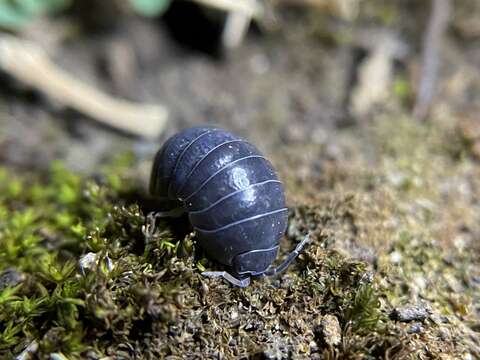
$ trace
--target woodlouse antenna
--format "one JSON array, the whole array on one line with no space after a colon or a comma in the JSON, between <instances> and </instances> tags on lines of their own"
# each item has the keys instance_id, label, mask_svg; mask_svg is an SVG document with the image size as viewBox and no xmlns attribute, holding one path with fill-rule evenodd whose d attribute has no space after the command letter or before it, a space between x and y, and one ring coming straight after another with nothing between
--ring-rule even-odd
<instances>
[{"instance_id":1,"label":"woodlouse antenna","mask_svg":"<svg viewBox=\"0 0 480 360\"><path fill-rule=\"evenodd\" d=\"M306 244L309 242L310 238L310 233L308 233L304 238L296 247L287 257L281 264L276 267L271 267L265 271L262 275L263 276L272 276L280 273L286 269L291 263L301 252Z\"/></svg>"}]
</instances>

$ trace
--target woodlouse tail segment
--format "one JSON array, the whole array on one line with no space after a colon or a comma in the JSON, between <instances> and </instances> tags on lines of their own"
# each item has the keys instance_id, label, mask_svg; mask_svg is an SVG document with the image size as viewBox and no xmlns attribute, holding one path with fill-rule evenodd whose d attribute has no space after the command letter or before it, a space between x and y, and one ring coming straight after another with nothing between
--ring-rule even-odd
<instances>
[{"instance_id":1,"label":"woodlouse tail segment","mask_svg":"<svg viewBox=\"0 0 480 360\"><path fill-rule=\"evenodd\" d=\"M211 278L218 278L220 277L226 280L232 284L239 287L247 287L250 283L250 277L241 278L241 279L235 277L229 273L225 271L215 271L211 272L202 272L201 274L204 276Z\"/></svg>"},{"instance_id":2,"label":"woodlouse tail segment","mask_svg":"<svg viewBox=\"0 0 480 360\"><path fill-rule=\"evenodd\" d=\"M262 275L263 276L272 276L280 273L284 271L301 252L307 243L309 243L310 239L310 234L307 234L304 238L296 247L287 257L281 264L276 267L272 267L266 270Z\"/></svg>"}]
</instances>

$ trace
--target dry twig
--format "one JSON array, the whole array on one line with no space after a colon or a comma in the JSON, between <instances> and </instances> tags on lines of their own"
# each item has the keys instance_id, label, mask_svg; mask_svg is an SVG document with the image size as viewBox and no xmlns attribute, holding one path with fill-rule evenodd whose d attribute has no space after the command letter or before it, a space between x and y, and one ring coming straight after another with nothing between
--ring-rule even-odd
<instances>
[{"instance_id":1,"label":"dry twig","mask_svg":"<svg viewBox=\"0 0 480 360\"><path fill-rule=\"evenodd\" d=\"M443 36L447 27L450 13L450 0L432 0L432 9L427 29L423 41L423 50L421 72L415 107L413 113L417 119L422 120L427 117L435 92L435 90L440 64L440 57L439 50Z\"/></svg>"},{"instance_id":2,"label":"dry twig","mask_svg":"<svg viewBox=\"0 0 480 360\"><path fill-rule=\"evenodd\" d=\"M236 12L241 13L247 16L255 18L260 18L263 14L263 9L261 5L257 1L245 0L193 0L201 4L212 7L222 10L230 12Z\"/></svg>"},{"instance_id":3,"label":"dry twig","mask_svg":"<svg viewBox=\"0 0 480 360\"><path fill-rule=\"evenodd\" d=\"M1 36L0 41L0 69L22 82L38 90L61 103L90 117L120 130L140 136L152 138L157 137L163 130L166 124L168 113L164 107L157 105L149 105L139 104L124 100L116 99L87 84L83 83L55 65L37 44L9 36Z\"/></svg>"},{"instance_id":4,"label":"dry twig","mask_svg":"<svg viewBox=\"0 0 480 360\"><path fill-rule=\"evenodd\" d=\"M241 43L249 27L252 18L261 18L264 12L263 8L257 0L193 0L201 4L229 12L222 36L222 43L227 48L235 48Z\"/></svg>"},{"instance_id":5,"label":"dry twig","mask_svg":"<svg viewBox=\"0 0 480 360\"><path fill-rule=\"evenodd\" d=\"M243 12L237 11L231 11L229 14L223 31L222 38L223 45L227 48L234 48L238 46L242 41L247 31L249 26L252 19L251 14L247 14ZM257 0L250 0L245 2L251 4L252 8L255 4Z\"/></svg>"}]
</instances>

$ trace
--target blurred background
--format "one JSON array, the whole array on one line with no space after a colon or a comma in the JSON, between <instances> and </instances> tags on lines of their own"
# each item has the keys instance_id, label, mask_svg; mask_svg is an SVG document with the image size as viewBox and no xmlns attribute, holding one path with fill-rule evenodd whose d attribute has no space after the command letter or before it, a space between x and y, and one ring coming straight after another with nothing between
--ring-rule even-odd
<instances>
[{"instance_id":1,"label":"blurred background","mask_svg":"<svg viewBox=\"0 0 480 360\"><path fill-rule=\"evenodd\" d=\"M298 163L296 154L305 155L306 147L330 151L332 157L342 157L337 131L355 131L379 116L408 117L413 121L461 124L471 139L478 130L480 46L479 3L475 1L458 1L451 5L447 0L393 2L350 0L335 1L325 0L118 0L96 1L54 0L0 0L0 162L19 168L45 168L54 159L61 159L72 169L90 174L101 163L122 152L132 151L145 173L151 158L164 139L182 127L208 123L219 125L247 137L270 156L284 160L285 153L295 158L297 173L304 175L319 166L315 158ZM478 142L471 151L479 156Z\"/></svg>"}]
</instances>

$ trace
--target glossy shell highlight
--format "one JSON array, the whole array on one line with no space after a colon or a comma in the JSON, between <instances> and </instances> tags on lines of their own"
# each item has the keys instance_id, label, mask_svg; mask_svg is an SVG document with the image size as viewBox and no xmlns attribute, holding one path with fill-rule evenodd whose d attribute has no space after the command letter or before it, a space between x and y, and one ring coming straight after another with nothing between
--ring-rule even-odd
<instances>
[{"instance_id":1,"label":"glossy shell highlight","mask_svg":"<svg viewBox=\"0 0 480 360\"><path fill-rule=\"evenodd\" d=\"M169 139L156 154L152 169L150 192L172 207L182 206L188 214L190 221L196 232L201 246L208 256L228 266L233 266L234 257L253 251L264 250L270 254L265 264L254 266L244 271L253 274L261 273L263 268L267 269L276 256L280 238L285 234L288 218L283 185L278 178L272 165L251 143L232 133L219 128L207 127L196 127L183 130Z\"/></svg>"}]
</instances>

